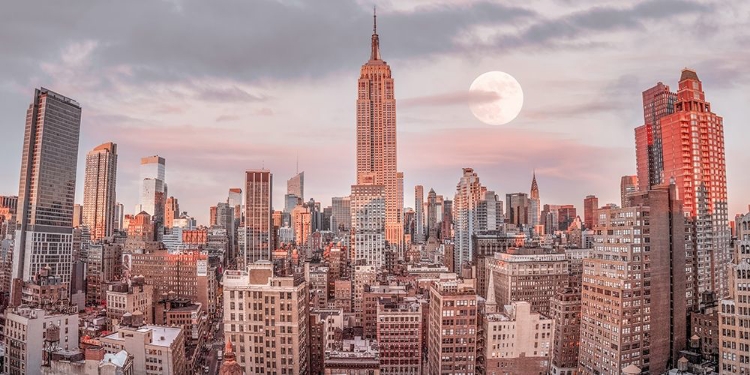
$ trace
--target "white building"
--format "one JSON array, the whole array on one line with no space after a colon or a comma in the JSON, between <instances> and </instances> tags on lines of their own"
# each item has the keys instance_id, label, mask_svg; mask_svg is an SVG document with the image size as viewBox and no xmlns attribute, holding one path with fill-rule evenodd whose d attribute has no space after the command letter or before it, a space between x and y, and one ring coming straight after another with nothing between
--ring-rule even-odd
<instances>
[{"instance_id":1,"label":"white building","mask_svg":"<svg viewBox=\"0 0 750 375\"><path fill-rule=\"evenodd\" d=\"M383 266L385 247L385 222L386 218L385 207L385 191L382 185L352 185L352 192L350 201L351 215L351 239L350 243L353 256L353 263L362 262L368 265L372 265L379 269Z\"/></svg>"},{"instance_id":2,"label":"white building","mask_svg":"<svg viewBox=\"0 0 750 375\"><path fill-rule=\"evenodd\" d=\"M43 362L43 352L49 328L53 326L57 328L59 333L59 340L54 344L55 348L66 350L78 349L78 329L79 323L78 314L63 310L59 311L49 311L21 306L16 308L6 310L5 337L4 374L31 374L40 373ZM77 307L70 310L77 311Z\"/></svg>"},{"instance_id":3,"label":"white building","mask_svg":"<svg viewBox=\"0 0 750 375\"><path fill-rule=\"evenodd\" d=\"M110 354L117 354L124 350L133 356L133 374L158 374L167 375L188 373L185 355L184 336L182 328L147 325L138 326L139 322L135 322L134 326L127 326L121 327L114 333L100 339L103 348Z\"/></svg>"}]
</instances>

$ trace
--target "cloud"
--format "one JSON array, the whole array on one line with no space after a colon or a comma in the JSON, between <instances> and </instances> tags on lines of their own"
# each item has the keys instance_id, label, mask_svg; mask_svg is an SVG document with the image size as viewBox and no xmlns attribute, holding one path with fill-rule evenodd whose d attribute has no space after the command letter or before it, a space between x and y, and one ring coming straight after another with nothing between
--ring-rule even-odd
<instances>
[{"instance_id":1,"label":"cloud","mask_svg":"<svg viewBox=\"0 0 750 375\"><path fill-rule=\"evenodd\" d=\"M407 108L441 106L464 105L474 104L494 101L501 98L497 92L491 91L483 91L479 90L471 91L467 90L427 96L410 98L404 99L400 101L400 106Z\"/></svg>"},{"instance_id":2,"label":"cloud","mask_svg":"<svg viewBox=\"0 0 750 375\"><path fill-rule=\"evenodd\" d=\"M600 37L602 33L624 30L632 31L645 29L645 22L657 20L661 22L671 18L689 14L704 14L713 12L714 8L709 5L690 0L647 0L628 7L606 6L594 6L585 10L542 21L538 21L520 32L499 35L490 43L499 48L538 47L555 47L561 44L581 38L590 40Z\"/></svg>"}]
</instances>

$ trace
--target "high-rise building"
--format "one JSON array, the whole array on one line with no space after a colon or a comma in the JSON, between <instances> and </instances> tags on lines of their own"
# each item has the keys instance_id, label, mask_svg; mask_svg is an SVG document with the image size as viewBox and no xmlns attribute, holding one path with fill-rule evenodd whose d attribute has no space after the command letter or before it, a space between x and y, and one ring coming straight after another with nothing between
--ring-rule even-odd
<instances>
[{"instance_id":1,"label":"high-rise building","mask_svg":"<svg viewBox=\"0 0 750 375\"><path fill-rule=\"evenodd\" d=\"M287 194L293 195L297 197L304 202L304 171L298 173L287 181Z\"/></svg>"},{"instance_id":2,"label":"high-rise building","mask_svg":"<svg viewBox=\"0 0 750 375\"><path fill-rule=\"evenodd\" d=\"M472 375L476 373L477 335L477 305L478 298L471 282L458 279L441 279L430 286L430 299L428 326L428 352L427 375L459 374Z\"/></svg>"},{"instance_id":3,"label":"high-rise building","mask_svg":"<svg viewBox=\"0 0 750 375\"><path fill-rule=\"evenodd\" d=\"M639 190L639 180L638 176L633 175L631 176L622 176L620 185L621 201L621 207L627 207L626 205L628 201L627 196Z\"/></svg>"},{"instance_id":4,"label":"high-rise building","mask_svg":"<svg viewBox=\"0 0 750 375\"><path fill-rule=\"evenodd\" d=\"M171 229L174 225L174 220L180 218L180 209L178 199L171 196L165 200L164 217L164 228Z\"/></svg>"},{"instance_id":5,"label":"high-rise building","mask_svg":"<svg viewBox=\"0 0 750 375\"><path fill-rule=\"evenodd\" d=\"M706 101L701 81L694 70L683 69L676 94L669 91L669 87L660 84L644 92L644 107L645 125L636 128L636 148L639 183L642 191L644 187L674 182L684 205L684 212L690 218L687 248L689 278L694 279L687 296L689 303L696 306L699 295L706 291L712 291L723 297L727 292L727 267L731 259L730 236L728 224L725 155L724 144L723 119L712 112L710 103ZM648 158L643 150L651 147L653 156ZM650 177L648 181L642 181L646 176Z\"/></svg>"},{"instance_id":6,"label":"high-rise building","mask_svg":"<svg viewBox=\"0 0 750 375\"><path fill-rule=\"evenodd\" d=\"M507 253L495 253L493 258L486 259L487 272L492 274L497 303L502 306L518 301L525 301L530 303L532 311L549 316L550 306L550 300L561 286L567 285L569 274L568 263L565 254L545 254L532 249L519 248L521 249L509 249Z\"/></svg>"},{"instance_id":7,"label":"high-rise building","mask_svg":"<svg viewBox=\"0 0 750 375\"><path fill-rule=\"evenodd\" d=\"M72 229L78 150L81 116L81 107L76 101L43 88L35 90L34 99L27 112L20 178L17 215L18 226L15 237L15 249L13 259L13 277L26 281L39 272L42 267L49 266L52 274L60 276L64 282L70 282L72 271L73 240Z\"/></svg>"},{"instance_id":8,"label":"high-rise building","mask_svg":"<svg viewBox=\"0 0 750 375\"><path fill-rule=\"evenodd\" d=\"M686 340L687 313L685 295L685 220L675 186L662 185L652 190L631 195L628 208L604 208L599 210L592 258L584 259L582 289L579 370L581 374L605 374L617 373L632 365L649 374L661 374L676 366Z\"/></svg>"},{"instance_id":9,"label":"high-rise building","mask_svg":"<svg viewBox=\"0 0 750 375\"><path fill-rule=\"evenodd\" d=\"M644 117L644 124L636 129L637 180L639 184L638 190L645 191L654 186L667 182L664 175L662 133L662 118L673 113L675 104L677 100L677 95L670 91L669 87L660 82L642 93Z\"/></svg>"},{"instance_id":10,"label":"high-rise building","mask_svg":"<svg viewBox=\"0 0 750 375\"><path fill-rule=\"evenodd\" d=\"M529 213L531 205L531 201L526 193L510 193L506 195L506 207L507 213L506 218L509 224L512 224L518 227L527 226L531 223Z\"/></svg>"},{"instance_id":11,"label":"high-rise building","mask_svg":"<svg viewBox=\"0 0 750 375\"><path fill-rule=\"evenodd\" d=\"M216 292L217 288L214 270L208 268L208 255L197 251L188 251L176 254L171 254L166 250L158 250L153 252L141 254L123 254L123 272L127 274L144 276L147 283L154 286L154 292L157 297L165 293L174 292L178 298L186 298L202 304L212 315L216 307Z\"/></svg>"},{"instance_id":12,"label":"high-rise building","mask_svg":"<svg viewBox=\"0 0 750 375\"><path fill-rule=\"evenodd\" d=\"M438 210L437 203L437 196L433 188L428 192L426 217L427 225L427 237L437 237Z\"/></svg>"},{"instance_id":13,"label":"high-rise building","mask_svg":"<svg viewBox=\"0 0 750 375\"><path fill-rule=\"evenodd\" d=\"M380 374L422 374L422 361L423 351L422 330L423 320L422 305L411 297L412 301L393 301L386 299L379 300L376 307L377 315L377 339L380 352Z\"/></svg>"},{"instance_id":14,"label":"high-rise building","mask_svg":"<svg viewBox=\"0 0 750 375\"><path fill-rule=\"evenodd\" d=\"M692 231L693 267L696 283L692 296L698 296L705 291L713 291L719 296L725 296L727 292L727 267L731 260L730 238L728 217L723 119L712 112L710 104L706 101L701 82L694 71L686 69L682 71L673 114L661 118L661 140L663 152L663 170L664 180L675 181L679 197L683 200L684 212L689 216Z\"/></svg>"},{"instance_id":15,"label":"high-rise building","mask_svg":"<svg viewBox=\"0 0 750 375\"><path fill-rule=\"evenodd\" d=\"M748 352L750 348L750 325L747 320L750 313L750 213L737 217L735 224L737 232L736 238L733 264L730 266L729 297L722 300L719 312L719 341L718 346L719 350L720 374L750 374L750 356Z\"/></svg>"},{"instance_id":16,"label":"high-rise building","mask_svg":"<svg viewBox=\"0 0 750 375\"><path fill-rule=\"evenodd\" d=\"M352 185L350 207L351 226L350 231L350 240L351 258L354 264L361 263L374 266L379 269L383 265L385 248L385 222L386 218L385 205L385 193L382 185L364 185Z\"/></svg>"},{"instance_id":17,"label":"high-rise building","mask_svg":"<svg viewBox=\"0 0 750 375\"><path fill-rule=\"evenodd\" d=\"M230 270L225 271L223 282L224 319L223 324L225 336L231 341L233 347L238 348L238 364L244 368L246 374L276 373L283 374L307 374L309 365L308 290L303 276L283 277L274 276L273 265L267 261L248 265L246 271Z\"/></svg>"},{"instance_id":18,"label":"high-rise building","mask_svg":"<svg viewBox=\"0 0 750 375\"><path fill-rule=\"evenodd\" d=\"M110 142L98 146L88 153L86 157L82 221L89 229L92 242L112 235L115 228L115 220L117 157L117 145Z\"/></svg>"},{"instance_id":19,"label":"high-rise building","mask_svg":"<svg viewBox=\"0 0 750 375\"><path fill-rule=\"evenodd\" d=\"M165 180L165 159L157 155L153 156L141 158L140 176L141 180L140 203L136 209L136 214L144 211L150 214L154 221L163 223L167 192L167 188Z\"/></svg>"},{"instance_id":20,"label":"high-rise building","mask_svg":"<svg viewBox=\"0 0 750 375\"><path fill-rule=\"evenodd\" d=\"M117 202L114 208L114 231L120 231L127 230L127 227L125 226L124 219L125 214L124 211L124 204Z\"/></svg>"},{"instance_id":21,"label":"high-rise building","mask_svg":"<svg viewBox=\"0 0 750 375\"><path fill-rule=\"evenodd\" d=\"M578 366L579 357L578 357L580 341L581 309L581 294L580 289L576 289L569 287L559 289L550 302L550 316L553 320L553 338L551 354L552 354L550 370L550 375L570 375L575 374Z\"/></svg>"},{"instance_id":22,"label":"high-rise building","mask_svg":"<svg viewBox=\"0 0 750 375\"><path fill-rule=\"evenodd\" d=\"M481 184L478 176L472 168L463 168L463 174L457 185L455 197L453 203L453 215L455 222L455 229L454 267L459 270L463 264L471 262L473 259L472 241L471 236L478 228L478 224L477 209L479 201L486 190Z\"/></svg>"},{"instance_id":23,"label":"high-rise building","mask_svg":"<svg viewBox=\"0 0 750 375\"><path fill-rule=\"evenodd\" d=\"M500 196L493 191L485 191L477 203L477 231L490 231L503 230L504 226L503 202Z\"/></svg>"},{"instance_id":24,"label":"high-rise building","mask_svg":"<svg viewBox=\"0 0 750 375\"><path fill-rule=\"evenodd\" d=\"M86 263L86 298L87 304L95 306L104 304L106 300L106 284L117 279L121 276L122 254L122 248L120 244L100 243L94 243L89 245Z\"/></svg>"},{"instance_id":25,"label":"high-rise building","mask_svg":"<svg viewBox=\"0 0 750 375\"><path fill-rule=\"evenodd\" d=\"M332 197L332 220L331 229L334 233L338 233L341 231L348 231L351 225L351 215L350 197Z\"/></svg>"},{"instance_id":26,"label":"high-rise building","mask_svg":"<svg viewBox=\"0 0 750 375\"><path fill-rule=\"evenodd\" d=\"M535 171L533 174L529 198L528 217L528 224L533 228L540 224L540 218L541 208L540 201L539 190L535 174Z\"/></svg>"},{"instance_id":27,"label":"high-rise building","mask_svg":"<svg viewBox=\"0 0 750 375\"><path fill-rule=\"evenodd\" d=\"M413 243L422 243L425 241L424 230L425 223L424 222L425 215L424 212L424 193L422 184L415 186L415 227L414 234Z\"/></svg>"},{"instance_id":28,"label":"high-rise building","mask_svg":"<svg viewBox=\"0 0 750 375\"><path fill-rule=\"evenodd\" d=\"M596 211L598 208L598 198L594 195L588 195L584 200L584 225L586 229L592 229L596 224Z\"/></svg>"},{"instance_id":29,"label":"high-rise building","mask_svg":"<svg viewBox=\"0 0 750 375\"><path fill-rule=\"evenodd\" d=\"M369 61L361 67L361 74L358 81L357 114L357 161L357 185L363 185L372 179L373 184L383 186L385 194L386 232L385 237L390 246L400 246L403 241L403 174L400 178L397 166L396 100L394 94L394 83L389 65L381 59L378 34L374 23L371 44L371 55Z\"/></svg>"},{"instance_id":30,"label":"high-rise building","mask_svg":"<svg viewBox=\"0 0 750 375\"><path fill-rule=\"evenodd\" d=\"M472 238L475 255L476 274L475 274L477 294L486 296L488 275L487 261L494 259L494 254L507 252L511 248L524 246L525 235L517 232L507 232L494 230L492 231L481 231L474 234Z\"/></svg>"},{"instance_id":31,"label":"high-rise building","mask_svg":"<svg viewBox=\"0 0 750 375\"><path fill-rule=\"evenodd\" d=\"M452 234L453 227L453 200L444 199L443 202L443 211L441 227L440 231L441 235L441 239L453 239L453 232Z\"/></svg>"},{"instance_id":32,"label":"high-rise building","mask_svg":"<svg viewBox=\"0 0 750 375\"><path fill-rule=\"evenodd\" d=\"M244 258L245 266L259 260L271 260L273 234L272 217L272 173L267 170L250 170L246 172L245 187L245 227L244 233L245 239Z\"/></svg>"}]
</instances>

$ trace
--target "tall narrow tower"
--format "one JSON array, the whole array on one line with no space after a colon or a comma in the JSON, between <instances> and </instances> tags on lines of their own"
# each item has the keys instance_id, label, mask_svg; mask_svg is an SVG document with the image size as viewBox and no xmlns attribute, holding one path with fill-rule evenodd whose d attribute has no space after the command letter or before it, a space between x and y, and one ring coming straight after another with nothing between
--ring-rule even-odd
<instances>
[{"instance_id":1,"label":"tall narrow tower","mask_svg":"<svg viewBox=\"0 0 750 375\"><path fill-rule=\"evenodd\" d=\"M81 107L76 101L43 88L35 90L34 99L27 112L20 178L17 214L19 224L16 235L12 274L14 279L29 280L44 266L50 266L52 274L60 276L63 282L70 282L72 270L72 228L81 114Z\"/></svg>"},{"instance_id":2,"label":"tall narrow tower","mask_svg":"<svg viewBox=\"0 0 750 375\"><path fill-rule=\"evenodd\" d=\"M117 145L111 142L98 146L88 153L86 159L83 207L83 224L89 228L92 240L98 240L112 235L115 228L116 217L115 212L116 198L115 194L117 163Z\"/></svg>"},{"instance_id":3,"label":"tall narrow tower","mask_svg":"<svg viewBox=\"0 0 750 375\"><path fill-rule=\"evenodd\" d=\"M371 55L369 61L361 67L361 74L358 81L357 114L357 146L357 185L368 184L372 181L376 185L382 185L385 193L386 239L390 246L401 246L403 239L403 190L399 184L399 173L397 169L396 101L394 94L394 83L389 65L381 59L376 23L375 14L371 42Z\"/></svg>"},{"instance_id":4,"label":"tall narrow tower","mask_svg":"<svg viewBox=\"0 0 750 375\"><path fill-rule=\"evenodd\" d=\"M540 224L540 217L541 211L539 190L534 170L533 174L530 192L529 220L529 224L533 228Z\"/></svg>"}]
</instances>

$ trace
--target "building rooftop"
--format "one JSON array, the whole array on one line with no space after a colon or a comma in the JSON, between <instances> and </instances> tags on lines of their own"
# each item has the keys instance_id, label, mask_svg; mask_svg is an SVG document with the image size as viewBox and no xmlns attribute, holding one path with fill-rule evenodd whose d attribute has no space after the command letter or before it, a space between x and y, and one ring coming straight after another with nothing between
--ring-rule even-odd
<instances>
[{"instance_id":1,"label":"building rooftop","mask_svg":"<svg viewBox=\"0 0 750 375\"><path fill-rule=\"evenodd\" d=\"M124 341L125 332L130 331L136 332L144 334L151 331L151 345L169 347L179 335L182 332L182 328L147 325L138 328L130 327L121 327L118 332L116 332L105 337L107 339L118 341Z\"/></svg>"},{"instance_id":2,"label":"building rooftop","mask_svg":"<svg viewBox=\"0 0 750 375\"><path fill-rule=\"evenodd\" d=\"M109 353L105 354L101 362L102 363L112 363L119 367L124 367L127 361L129 354L123 350L115 354L111 354Z\"/></svg>"}]
</instances>

